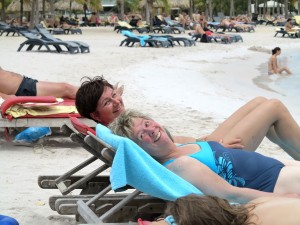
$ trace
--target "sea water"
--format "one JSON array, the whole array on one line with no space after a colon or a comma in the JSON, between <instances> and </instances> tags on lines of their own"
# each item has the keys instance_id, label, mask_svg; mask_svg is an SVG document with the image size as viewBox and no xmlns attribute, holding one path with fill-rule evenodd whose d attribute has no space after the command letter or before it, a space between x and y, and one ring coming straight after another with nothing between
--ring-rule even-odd
<instances>
[{"instance_id":1,"label":"sea water","mask_svg":"<svg viewBox=\"0 0 300 225\"><path fill-rule=\"evenodd\" d=\"M284 71L282 74L274 75L267 75L267 63L262 64L261 67L264 68L261 72L261 74L258 80L257 84L262 84L260 85L268 88L266 89L279 95L273 96L282 100L292 113L296 120L300 122L300 55L299 48L294 49L283 49L281 55L277 56L279 66L287 66L291 70L292 74L288 76Z\"/></svg>"},{"instance_id":2,"label":"sea water","mask_svg":"<svg viewBox=\"0 0 300 225\"><path fill-rule=\"evenodd\" d=\"M292 71L292 75L288 76L287 77L283 71L284 76L280 75L271 75L271 77L274 76L273 82L270 82L270 88L271 88L280 93L287 96L288 97L295 98L300 97L300 54L299 49L289 49L291 50L287 50L279 56L278 56L278 60L280 66L285 66L285 65Z\"/></svg>"}]
</instances>

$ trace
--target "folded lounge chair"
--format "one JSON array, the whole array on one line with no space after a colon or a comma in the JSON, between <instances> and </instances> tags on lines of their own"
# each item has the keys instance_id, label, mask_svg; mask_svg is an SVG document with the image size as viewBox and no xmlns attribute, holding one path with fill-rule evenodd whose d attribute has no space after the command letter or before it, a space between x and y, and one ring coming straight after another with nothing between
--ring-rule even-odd
<instances>
[{"instance_id":1,"label":"folded lounge chair","mask_svg":"<svg viewBox=\"0 0 300 225\"><path fill-rule=\"evenodd\" d=\"M65 52L73 54L78 53L79 53L79 45L75 43L71 42L66 42L58 40L54 41L51 41L43 39L37 36L33 33L28 30L23 29L25 30L18 30L20 31L18 32L28 39L25 42L21 43L17 51L21 51L24 46L27 46L26 51L33 51L36 46L38 51L55 52L60 53Z\"/></svg>"},{"instance_id":2,"label":"folded lounge chair","mask_svg":"<svg viewBox=\"0 0 300 225\"><path fill-rule=\"evenodd\" d=\"M42 25L38 25L34 28L37 30L44 40L56 42L57 41L61 41L60 39L56 38L49 33ZM81 53L88 53L90 52L89 45L83 42L79 41L65 41L63 42L74 44L74 43L78 45L81 51Z\"/></svg>"}]
</instances>

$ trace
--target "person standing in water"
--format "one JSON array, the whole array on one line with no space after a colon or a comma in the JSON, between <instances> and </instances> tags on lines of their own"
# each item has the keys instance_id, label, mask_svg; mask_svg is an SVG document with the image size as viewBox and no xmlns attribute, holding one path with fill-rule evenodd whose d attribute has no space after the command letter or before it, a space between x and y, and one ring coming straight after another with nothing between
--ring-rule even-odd
<instances>
[{"instance_id":1,"label":"person standing in water","mask_svg":"<svg viewBox=\"0 0 300 225\"><path fill-rule=\"evenodd\" d=\"M277 56L281 54L281 49L278 47L277 47L272 50L272 55L268 63L268 75L277 74L281 74L282 72L286 72L288 74L292 74L290 70L286 67L279 67L278 64L277 60Z\"/></svg>"}]
</instances>

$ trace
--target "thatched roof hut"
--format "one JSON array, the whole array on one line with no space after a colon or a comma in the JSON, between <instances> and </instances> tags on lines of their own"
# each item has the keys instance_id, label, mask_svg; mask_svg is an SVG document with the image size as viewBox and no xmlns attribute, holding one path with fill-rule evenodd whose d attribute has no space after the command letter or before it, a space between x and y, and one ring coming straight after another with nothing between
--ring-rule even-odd
<instances>
[{"instance_id":1,"label":"thatched roof hut","mask_svg":"<svg viewBox=\"0 0 300 225\"><path fill-rule=\"evenodd\" d=\"M62 0L59 1L54 4L54 8L60 10L71 10L69 9L78 11L80 10L83 11L83 4L77 2L72 0L66 0L68 1ZM71 3L71 7L70 9L70 5Z\"/></svg>"},{"instance_id":2,"label":"thatched roof hut","mask_svg":"<svg viewBox=\"0 0 300 225\"><path fill-rule=\"evenodd\" d=\"M9 12L20 12L21 5L20 0L14 0L8 5L7 10ZM24 0L23 7L23 11L26 12L30 12L31 10L32 3L31 2L29 3L25 1ZM43 9L43 0L39 0L39 11L42 11ZM49 11L50 7L50 5L46 0L45 5L45 10L48 11Z\"/></svg>"},{"instance_id":3,"label":"thatched roof hut","mask_svg":"<svg viewBox=\"0 0 300 225\"><path fill-rule=\"evenodd\" d=\"M181 8L186 9L190 7L190 1L188 0L168 0L169 7L172 8ZM164 8L164 5L162 1L161 0L158 0L154 1L154 7L157 8ZM140 2L140 7L144 7L145 3L146 5L146 0L144 0Z\"/></svg>"}]
</instances>

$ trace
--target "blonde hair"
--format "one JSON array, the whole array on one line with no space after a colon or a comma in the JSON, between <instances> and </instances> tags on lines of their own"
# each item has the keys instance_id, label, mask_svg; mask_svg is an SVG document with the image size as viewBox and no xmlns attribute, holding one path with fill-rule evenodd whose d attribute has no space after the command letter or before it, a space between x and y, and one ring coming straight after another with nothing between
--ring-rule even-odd
<instances>
[{"instance_id":1,"label":"blonde hair","mask_svg":"<svg viewBox=\"0 0 300 225\"><path fill-rule=\"evenodd\" d=\"M147 115L137 111L133 110L126 110L126 111L117 117L113 122L109 124L109 128L113 131L112 132L120 136L127 137L131 139L134 139L132 129L133 131L133 119L138 118L140 118L148 120L154 120Z\"/></svg>"}]
</instances>

